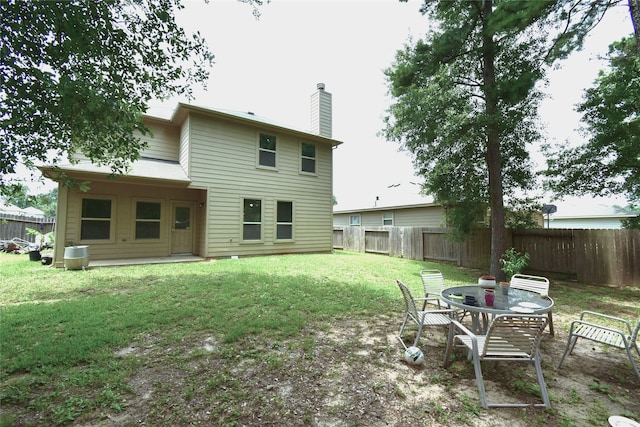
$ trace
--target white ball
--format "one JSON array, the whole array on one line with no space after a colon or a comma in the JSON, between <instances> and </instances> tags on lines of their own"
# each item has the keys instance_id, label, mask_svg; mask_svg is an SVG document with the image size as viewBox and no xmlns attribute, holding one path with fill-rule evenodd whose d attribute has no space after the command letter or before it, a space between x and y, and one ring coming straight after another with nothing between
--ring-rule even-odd
<instances>
[{"instance_id":1,"label":"white ball","mask_svg":"<svg viewBox=\"0 0 640 427\"><path fill-rule=\"evenodd\" d=\"M424 353L418 348L413 346L405 349L404 357L406 362L412 365L421 365L424 361Z\"/></svg>"}]
</instances>

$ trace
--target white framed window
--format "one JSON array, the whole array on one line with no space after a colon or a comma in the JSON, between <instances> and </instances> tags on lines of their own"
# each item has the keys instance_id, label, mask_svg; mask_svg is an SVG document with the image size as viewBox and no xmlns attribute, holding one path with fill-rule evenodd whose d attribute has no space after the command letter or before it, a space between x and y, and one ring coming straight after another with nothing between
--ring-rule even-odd
<instances>
[{"instance_id":1,"label":"white framed window","mask_svg":"<svg viewBox=\"0 0 640 427\"><path fill-rule=\"evenodd\" d=\"M258 241L262 240L262 201L258 199L247 199L243 199L243 220L242 241Z\"/></svg>"},{"instance_id":2,"label":"white framed window","mask_svg":"<svg viewBox=\"0 0 640 427\"><path fill-rule=\"evenodd\" d=\"M276 206L277 210L276 215L276 240L293 240L293 227L294 219L293 202L289 201L277 201Z\"/></svg>"},{"instance_id":3,"label":"white framed window","mask_svg":"<svg viewBox=\"0 0 640 427\"><path fill-rule=\"evenodd\" d=\"M349 225L352 226L360 226L361 224L361 222L360 215L350 215L349 220Z\"/></svg>"},{"instance_id":4,"label":"white framed window","mask_svg":"<svg viewBox=\"0 0 640 427\"><path fill-rule=\"evenodd\" d=\"M272 168L276 168L276 147L277 149L276 140L276 136L261 133L259 134L258 155L258 165L264 167Z\"/></svg>"},{"instance_id":5,"label":"white framed window","mask_svg":"<svg viewBox=\"0 0 640 427\"><path fill-rule=\"evenodd\" d=\"M301 158L300 169L302 173L316 174L316 148L315 144L301 142Z\"/></svg>"},{"instance_id":6,"label":"white framed window","mask_svg":"<svg viewBox=\"0 0 640 427\"><path fill-rule=\"evenodd\" d=\"M111 198L82 198L81 206L80 241L113 241L113 212L115 204Z\"/></svg>"},{"instance_id":7,"label":"white framed window","mask_svg":"<svg viewBox=\"0 0 640 427\"><path fill-rule=\"evenodd\" d=\"M155 201L135 201L135 240L147 240L160 239L161 229L161 221L162 203Z\"/></svg>"},{"instance_id":8,"label":"white framed window","mask_svg":"<svg viewBox=\"0 0 640 427\"><path fill-rule=\"evenodd\" d=\"M393 212L383 212L382 215L382 225L390 226L394 225L394 217Z\"/></svg>"}]
</instances>

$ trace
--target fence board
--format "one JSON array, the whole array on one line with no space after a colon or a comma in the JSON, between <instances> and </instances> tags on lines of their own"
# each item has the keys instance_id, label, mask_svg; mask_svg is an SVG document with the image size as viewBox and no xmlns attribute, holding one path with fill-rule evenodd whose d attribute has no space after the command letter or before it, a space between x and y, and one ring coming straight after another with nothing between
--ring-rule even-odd
<instances>
[{"instance_id":1,"label":"fence board","mask_svg":"<svg viewBox=\"0 0 640 427\"><path fill-rule=\"evenodd\" d=\"M389 254L389 231L385 230L369 230L365 229L364 238L365 252L372 252L376 253Z\"/></svg>"},{"instance_id":2,"label":"fence board","mask_svg":"<svg viewBox=\"0 0 640 427\"><path fill-rule=\"evenodd\" d=\"M338 249L344 249L343 237L344 235L344 230L340 229L334 229L333 232L333 248Z\"/></svg>"},{"instance_id":3,"label":"fence board","mask_svg":"<svg viewBox=\"0 0 640 427\"><path fill-rule=\"evenodd\" d=\"M575 267L575 255L576 251L573 230L557 229L528 229L526 230L512 230L512 245L518 252L530 254L530 259L528 269L532 271L562 274L571 276L575 276L576 272Z\"/></svg>"},{"instance_id":4,"label":"fence board","mask_svg":"<svg viewBox=\"0 0 640 427\"><path fill-rule=\"evenodd\" d=\"M31 242L35 242L35 236L26 234L26 228L31 228L40 231L44 234L48 233L54 230L55 226L55 220L52 218L41 218L7 215L0 215L0 240L10 240L14 238L20 238Z\"/></svg>"},{"instance_id":5,"label":"fence board","mask_svg":"<svg viewBox=\"0 0 640 427\"><path fill-rule=\"evenodd\" d=\"M518 252L530 254L530 260L525 272L553 277L573 277L585 282L624 285L638 285L640 281L640 230L593 230L571 229L529 229L525 230L507 230L507 239ZM490 229L478 229L462 243L456 243L448 238L446 229L411 227L370 227L349 226L334 228L334 247L351 251L383 253L393 256L419 260L430 259L438 261L456 262L460 266L488 271L490 259Z\"/></svg>"},{"instance_id":6,"label":"fence board","mask_svg":"<svg viewBox=\"0 0 640 427\"><path fill-rule=\"evenodd\" d=\"M458 263L460 260L460 245L451 239L448 235L448 229L440 228L429 228L421 230L423 245L423 257L428 259Z\"/></svg>"}]
</instances>

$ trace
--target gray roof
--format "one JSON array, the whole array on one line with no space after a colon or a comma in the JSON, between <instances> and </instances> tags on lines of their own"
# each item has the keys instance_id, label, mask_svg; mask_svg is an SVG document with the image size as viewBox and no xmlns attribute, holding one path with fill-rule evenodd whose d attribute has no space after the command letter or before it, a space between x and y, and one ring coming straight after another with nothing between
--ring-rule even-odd
<instances>
[{"instance_id":1,"label":"gray roof","mask_svg":"<svg viewBox=\"0 0 640 427\"><path fill-rule=\"evenodd\" d=\"M175 162L146 158L142 158L130 164L128 172L121 176L127 177L142 178L167 182L171 182L188 185L191 181L179 163ZM82 160L72 164L70 163L60 164L55 167L47 166L40 167L44 172L51 171L55 171L56 167L65 171L69 171L92 174L104 175L105 177L109 176L112 172L110 167L105 165L99 166L92 163L88 160Z\"/></svg>"}]
</instances>

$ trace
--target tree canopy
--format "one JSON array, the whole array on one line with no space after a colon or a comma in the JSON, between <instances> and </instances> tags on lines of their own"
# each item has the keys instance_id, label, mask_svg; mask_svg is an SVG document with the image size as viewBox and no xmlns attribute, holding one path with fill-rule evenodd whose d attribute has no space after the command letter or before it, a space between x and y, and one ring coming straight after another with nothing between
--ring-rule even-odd
<instances>
[{"instance_id":1,"label":"tree canopy","mask_svg":"<svg viewBox=\"0 0 640 427\"><path fill-rule=\"evenodd\" d=\"M480 0L476 1L425 1L421 10L435 23L424 39L407 45L397 53L394 64L385 71L394 101L387 113L383 134L413 154L415 167L425 179L423 190L448 208L447 217L451 225L463 236L482 218L489 207L492 239L490 268L493 275L502 277L499 260L506 249L504 195L516 202L536 186L527 145L540 140L539 128L536 121L538 104L542 96L536 84L544 78L549 65L581 45L588 31L616 1L579 1L571 2L537 1L533 2Z\"/></svg>"},{"instance_id":2,"label":"tree canopy","mask_svg":"<svg viewBox=\"0 0 640 427\"><path fill-rule=\"evenodd\" d=\"M16 0L0 0L0 49L2 56L0 67L0 182L3 194L11 182L8 176L16 171L16 166L21 162L32 169L36 162L57 163L69 153L81 153L95 163L110 165L114 172L123 172L130 161L136 160L144 145L134 132L148 133L140 118L150 99L166 99L172 95L190 95L192 86L206 81L214 58L200 34L187 35L175 22L175 11L182 8L181 0L28 1Z\"/></svg>"},{"instance_id":3,"label":"tree canopy","mask_svg":"<svg viewBox=\"0 0 640 427\"><path fill-rule=\"evenodd\" d=\"M552 191L560 196L589 194L598 196L625 195L633 206L640 204L640 57L634 37L628 37L611 45L609 49L610 70L600 71L593 87L586 90L582 101L578 106L577 111L582 113L583 133L587 142L573 148L568 142L559 147L546 147L548 170L544 173L548 179L547 184Z\"/></svg>"}]
</instances>

